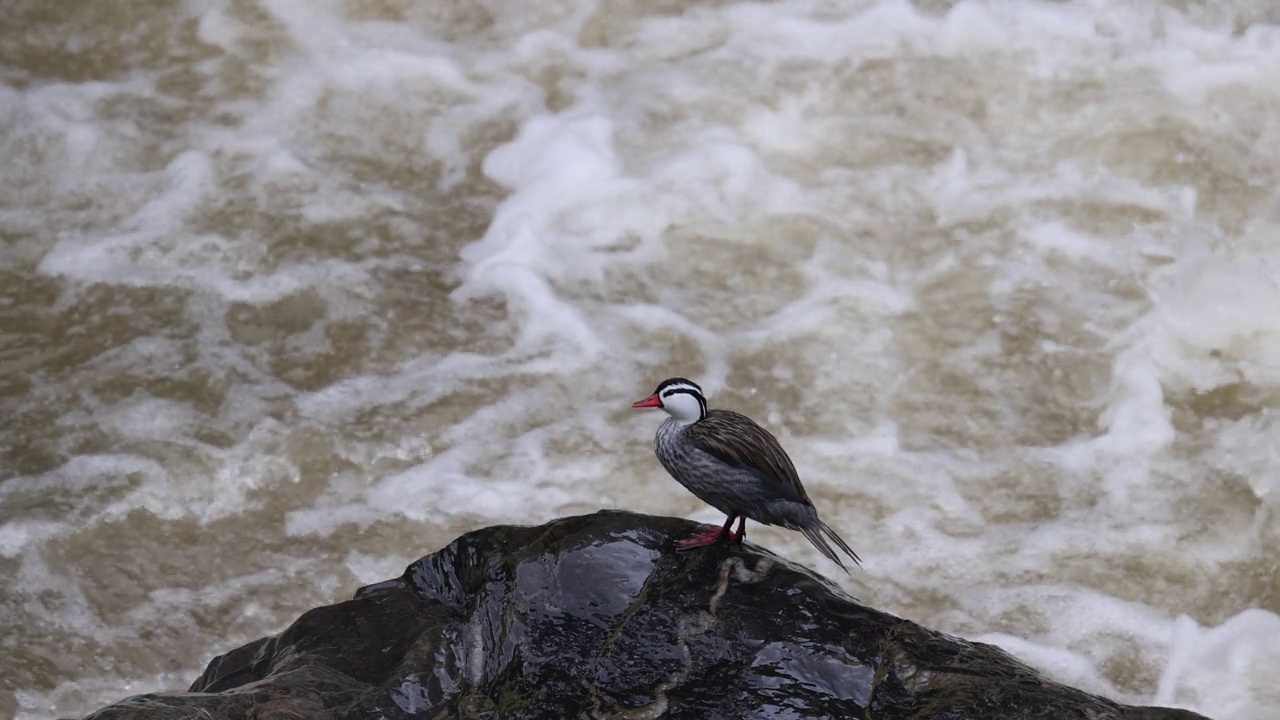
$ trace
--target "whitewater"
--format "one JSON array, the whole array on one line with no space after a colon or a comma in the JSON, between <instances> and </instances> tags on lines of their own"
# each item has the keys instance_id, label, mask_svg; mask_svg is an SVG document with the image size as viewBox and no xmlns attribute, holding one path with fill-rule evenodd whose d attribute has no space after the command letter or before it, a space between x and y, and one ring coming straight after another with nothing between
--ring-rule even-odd
<instances>
[{"instance_id":1,"label":"whitewater","mask_svg":"<svg viewBox=\"0 0 1280 720\"><path fill-rule=\"evenodd\" d=\"M1280 112L1280 11L1271 0L1201 3L1182 0L781 0L777 2L286 0L142 0L113 8L16 1L0 10L0 703L0 715L32 720L81 715L133 693L183 690L213 656L284 627L309 608L342 600L472 529L612 508L724 521L667 477L652 454L656 416L629 409L669 375L696 379L713 405L750 414L783 441L820 513L866 560L848 577L793 532L752 526L752 540L825 574L867 604L957 636L996 644L1057 680L1128 703L1180 706L1219 720L1280 718Z\"/></svg>"}]
</instances>

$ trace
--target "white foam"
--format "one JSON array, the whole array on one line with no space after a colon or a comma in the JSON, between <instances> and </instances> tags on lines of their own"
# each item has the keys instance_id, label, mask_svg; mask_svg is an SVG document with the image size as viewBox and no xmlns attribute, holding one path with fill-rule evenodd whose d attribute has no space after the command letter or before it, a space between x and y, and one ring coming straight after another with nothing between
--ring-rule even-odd
<instances>
[{"instance_id":1,"label":"white foam","mask_svg":"<svg viewBox=\"0 0 1280 720\"><path fill-rule=\"evenodd\" d=\"M56 536L65 531L67 527L65 523L46 521L35 521L11 520L0 524L0 555L10 558L16 557L24 548Z\"/></svg>"},{"instance_id":2,"label":"white foam","mask_svg":"<svg viewBox=\"0 0 1280 720\"><path fill-rule=\"evenodd\" d=\"M1178 618L1172 634L1168 663L1160 679L1153 702L1174 707L1215 709L1216 717L1244 720L1262 720L1274 717L1275 710L1280 707L1280 688L1272 680L1280 670L1280 616L1261 610L1246 610L1216 627L1205 628L1186 616Z\"/></svg>"},{"instance_id":3,"label":"white foam","mask_svg":"<svg viewBox=\"0 0 1280 720\"><path fill-rule=\"evenodd\" d=\"M1118 698L1124 695L1098 671L1098 659L1086 653L1066 648L1055 643L1038 643L1021 637L1000 633L986 633L966 638L973 641L996 645L1029 665L1049 673L1060 681L1077 688L1087 688L1113 698Z\"/></svg>"},{"instance_id":4,"label":"white foam","mask_svg":"<svg viewBox=\"0 0 1280 720\"><path fill-rule=\"evenodd\" d=\"M403 556L374 556L357 552L351 552L346 556L345 561L346 566L359 582L365 584L372 584L393 577L399 576L409 564L417 559Z\"/></svg>"},{"instance_id":5,"label":"white foam","mask_svg":"<svg viewBox=\"0 0 1280 720\"><path fill-rule=\"evenodd\" d=\"M1280 282L1275 271L1280 267L1280 254L1270 251L1270 246L1280 234L1280 228L1270 227L1255 234L1258 250L1232 257L1226 253L1203 250L1189 254L1167 274L1161 287L1156 289L1157 312L1152 335L1161 362L1159 373L1161 381L1175 388L1202 392L1241 381L1263 387L1280 385L1280 318L1257 309L1276 306L1280 301Z\"/></svg>"},{"instance_id":6,"label":"white foam","mask_svg":"<svg viewBox=\"0 0 1280 720\"><path fill-rule=\"evenodd\" d=\"M158 483L165 475L165 470L159 463L150 458L118 454L108 455L78 455L59 468L40 475L10 478L0 488L0 498L19 507L30 505L38 506L80 496L109 495L118 489ZM81 525L115 514L86 503L71 513L58 513L42 517L29 510L24 517L9 517L0 523L0 552L7 557L17 557L27 548Z\"/></svg>"},{"instance_id":7,"label":"white foam","mask_svg":"<svg viewBox=\"0 0 1280 720\"><path fill-rule=\"evenodd\" d=\"M125 436L140 440L170 440L175 435L184 436L191 433L198 421L198 414L189 406L175 401L135 395L115 403L95 408L91 418L75 413L65 415L59 420L60 424L74 423L83 424L101 422L112 427Z\"/></svg>"}]
</instances>

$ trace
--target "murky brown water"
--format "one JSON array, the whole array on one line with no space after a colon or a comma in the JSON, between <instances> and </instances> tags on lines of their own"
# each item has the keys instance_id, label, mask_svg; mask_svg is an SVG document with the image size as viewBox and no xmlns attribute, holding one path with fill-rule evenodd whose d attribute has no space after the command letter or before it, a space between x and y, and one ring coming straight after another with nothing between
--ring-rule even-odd
<instances>
[{"instance_id":1,"label":"murky brown water","mask_svg":"<svg viewBox=\"0 0 1280 720\"><path fill-rule=\"evenodd\" d=\"M97 7L55 2L7 3L0 17L0 473L0 716L70 717L133 693L184 688L211 657L382 578L469 528L618 507L719 520L664 475L649 450L657 419L627 408L667 375L695 376L719 404L752 414L782 437L823 514L867 560L865 572L839 580L865 601L950 632L998 643L1057 678L1124 701L1183 705L1222 720L1274 717L1280 709L1280 524L1279 520L1280 264L1280 14L1270 2L1124 2L582 3L200 2ZM792 533L760 528L752 537L825 572L834 570Z\"/></svg>"}]
</instances>

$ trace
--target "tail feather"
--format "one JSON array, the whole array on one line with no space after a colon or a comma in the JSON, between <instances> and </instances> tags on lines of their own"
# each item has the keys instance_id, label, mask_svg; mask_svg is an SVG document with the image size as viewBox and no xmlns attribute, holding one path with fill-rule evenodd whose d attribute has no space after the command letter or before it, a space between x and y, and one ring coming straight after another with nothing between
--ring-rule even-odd
<instances>
[{"instance_id":1,"label":"tail feather","mask_svg":"<svg viewBox=\"0 0 1280 720\"><path fill-rule=\"evenodd\" d=\"M853 560L855 564L861 565L861 561L858 556L841 537L824 522L816 519L812 524L799 528L801 533L826 557L831 560L848 573L848 569L832 547L831 543L833 543Z\"/></svg>"}]
</instances>

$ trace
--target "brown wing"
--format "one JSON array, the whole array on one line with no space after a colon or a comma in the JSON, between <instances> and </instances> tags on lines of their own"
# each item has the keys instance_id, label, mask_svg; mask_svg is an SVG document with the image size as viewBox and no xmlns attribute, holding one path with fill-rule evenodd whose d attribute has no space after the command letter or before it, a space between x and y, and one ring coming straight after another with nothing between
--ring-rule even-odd
<instances>
[{"instance_id":1,"label":"brown wing","mask_svg":"<svg viewBox=\"0 0 1280 720\"><path fill-rule=\"evenodd\" d=\"M810 502L792 462L775 437L765 429L746 416L732 411L718 409L709 411L705 417L685 430L686 437L700 449L728 465L751 472L767 482L780 497Z\"/></svg>"}]
</instances>

